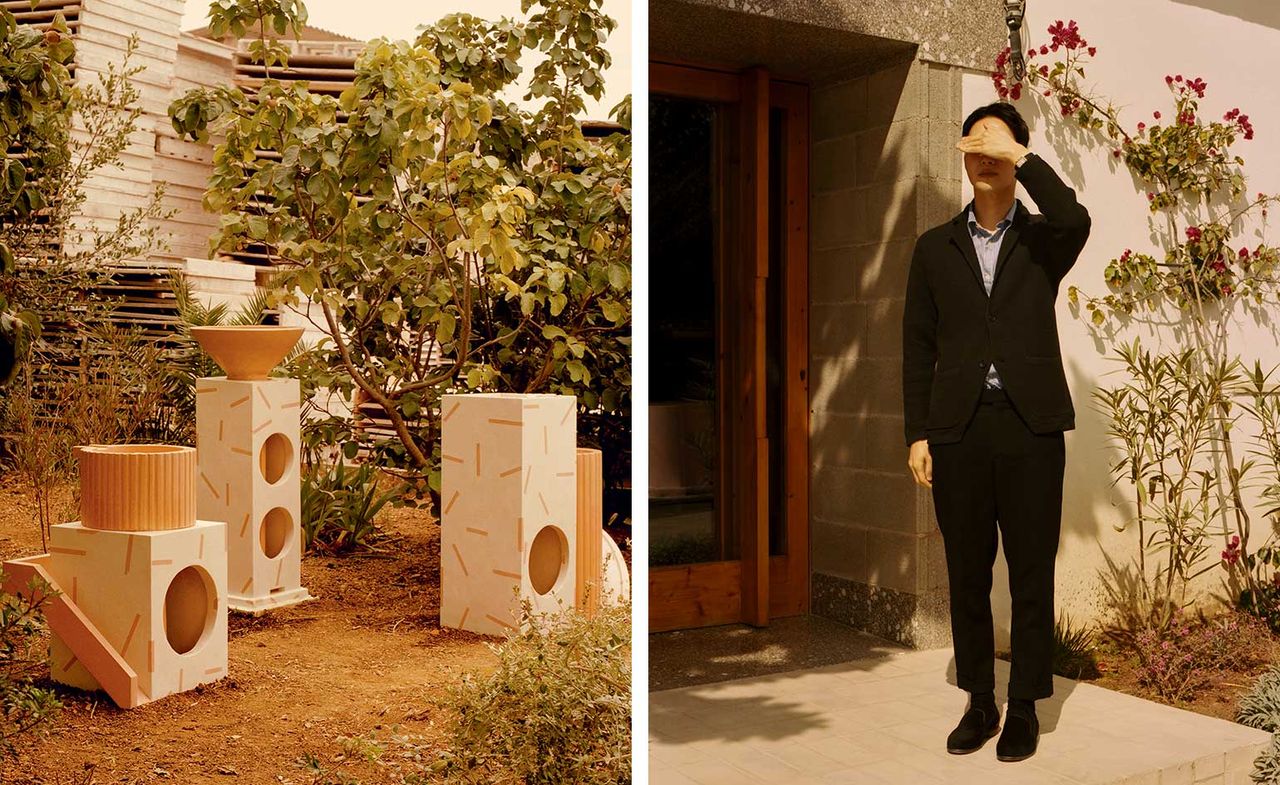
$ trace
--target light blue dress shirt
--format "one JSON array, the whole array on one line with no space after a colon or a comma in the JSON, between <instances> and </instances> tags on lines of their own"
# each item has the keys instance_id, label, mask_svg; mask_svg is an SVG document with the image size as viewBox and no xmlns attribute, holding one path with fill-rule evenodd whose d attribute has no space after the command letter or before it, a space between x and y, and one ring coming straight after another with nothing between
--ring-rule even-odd
<instances>
[{"instance_id":1,"label":"light blue dress shirt","mask_svg":"<svg viewBox=\"0 0 1280 785\"><path fill-rule=\"evenodd\" d=\"M1011 223L1020 201L1015 199L1012 206L993 232L989 232L978 223L971 205L968 210L968 225L974 246L980 265L984 287L990 296L999 252L1006 230ZM985 385L990 388L1000 388L1002 385L993 363L988 368Z\"/></svg>"}]
</instances>

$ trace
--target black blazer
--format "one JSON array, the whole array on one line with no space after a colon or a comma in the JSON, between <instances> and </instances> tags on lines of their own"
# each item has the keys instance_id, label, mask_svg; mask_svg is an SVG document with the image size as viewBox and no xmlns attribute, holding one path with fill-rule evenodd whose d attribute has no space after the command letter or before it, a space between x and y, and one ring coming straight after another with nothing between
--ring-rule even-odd
<instances>
[{"instance_id":1,"label":"black blazer","mask_svg":"<svg viewBox=\"0 0 1280 785\"><path fill-rule=\"evenodd\" d=\"M903 389L906 444L927 438L930 443L958 442L978 404L989 364L993 362L1012 404L1036 434L1073 429L1075 414L1063 368L1054 310L1060 282L1075 263L1089 235L1091 221L1087 210L1077 202L1075 192L1059 178L1049 164L1032 154L1014 175L1044 214L1031 215L1020 203L1001 243L990 297L986 292L967 222L967 208L947 223L926 231L917 241L910 266L903 319Z\"/></svg>"}]
</instances>

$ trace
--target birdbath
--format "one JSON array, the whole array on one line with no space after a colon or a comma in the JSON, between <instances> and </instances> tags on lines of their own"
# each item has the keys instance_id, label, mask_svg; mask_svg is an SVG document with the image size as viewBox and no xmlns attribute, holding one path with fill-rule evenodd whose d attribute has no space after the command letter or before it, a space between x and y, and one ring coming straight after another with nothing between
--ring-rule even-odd
<instances>
[{"instance_id":1,"label":"birdbath","mask_svg":"<svg viewBox=\"0 0 1280 785\"><path fill-rule=\"evenodd\" d=\"M270 372L291 350L303 333L303 327L263 325L245 326L208 326L191 328L192 336L226 373L228 380L257 381L266 380Z\"/></svg>"}]
</instances>

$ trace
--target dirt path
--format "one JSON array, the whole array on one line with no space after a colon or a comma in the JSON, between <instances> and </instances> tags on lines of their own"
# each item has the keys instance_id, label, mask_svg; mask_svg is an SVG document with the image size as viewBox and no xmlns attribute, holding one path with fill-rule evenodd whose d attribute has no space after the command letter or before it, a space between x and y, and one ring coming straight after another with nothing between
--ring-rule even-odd
<instances>
[{"instance_id":1,"label":"dirt path","mask_svg":"<svg viewBox=\"0 0 1280 785\"><path fill-rule=\"evenodd\" d=\"M77 783L309 783L343 780L318 778L297 765L302 755L313 754L330 770L338 769L362 783L400 783L399 768L407 772L413 755L432 760L446 719L438 715L432 700L465 672L483 672L497 663L487 644L501 639L439 627L439 527L425 511L392 510L379 520L385 536L376 543L380 553L341 557L307 556L302 565L303 584L318 599L256 618L232 614L230 627L229 676L216 684L166 698L131 711L120 711L104 696L69 690L59 692L65 707L46 738L21 741L18 761L0 772L0 782L45 785ZM0 559L40 552L40 540L31 502L13 483L0 484Z\"/></svg>"}]
</instances>

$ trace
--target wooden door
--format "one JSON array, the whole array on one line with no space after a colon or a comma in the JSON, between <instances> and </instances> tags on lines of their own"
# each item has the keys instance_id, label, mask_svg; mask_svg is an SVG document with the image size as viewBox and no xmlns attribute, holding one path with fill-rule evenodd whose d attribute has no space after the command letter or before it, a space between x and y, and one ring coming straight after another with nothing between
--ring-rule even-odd
<instances>
[{"instance_id":1,"label":"wooden door","mask_svg":"<svg viewBox=\"0 0 1280 785\"><path fill-rule=\"evenodd\" d=\"M739 622L765 626L770 618L808 612L807 245L808 163L807 88L771 77L762 67L736 72L671 63L651 63L651 310L650 629L654 631ZM702 385L687 383L702 374Z\"/></svg>"}]
</instances>

